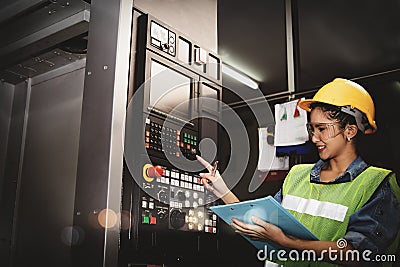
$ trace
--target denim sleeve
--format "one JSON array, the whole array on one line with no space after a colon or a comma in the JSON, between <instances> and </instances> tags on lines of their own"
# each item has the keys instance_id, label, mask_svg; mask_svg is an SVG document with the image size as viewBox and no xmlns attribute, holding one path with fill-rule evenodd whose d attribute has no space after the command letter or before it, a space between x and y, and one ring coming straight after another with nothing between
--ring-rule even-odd
<instances>
[{"instance_id":1,"label":"denim sleeve","mask_svg":"<svg viewBox=\"0 0 400 267\"><path fill-rule=\"evenodd\" d=\"M359 210L350 217L348 229L344 238L356 249L360 251L369 250L374 253L384 253L388 246L392 243L398 232L400 227L400 205L392 190L387 177L378 188L368 202Z\"/></svg>"},{"instance_id":2,"label":"denim sleeve","mask_svg":"<svg viewBox=\"0 0 400 267\"><path fill-rule=\"evenodd\" d=\"M275 194L274 198L277 202L281 204L282 200L282 194L281 189Z\"/></svg>"}]
</instances>

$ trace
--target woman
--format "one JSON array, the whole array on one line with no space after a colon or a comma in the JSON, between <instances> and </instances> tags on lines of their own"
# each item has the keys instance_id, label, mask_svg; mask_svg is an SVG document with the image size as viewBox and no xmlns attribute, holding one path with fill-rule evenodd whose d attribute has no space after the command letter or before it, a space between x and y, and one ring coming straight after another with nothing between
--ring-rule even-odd
<instances>
[{"instance_id":1,"label":"woman","mask_svg":"<svg viewBox=\"0 0 400 267\"><path fill-rule=\"evenodd\" d=\"M352 81L338 78L322 87L312 99L299 101L299 107L310 112L310 121L307 126L311 141L316 145L320 158L316 164L302 164L294 166L288 174L280 191L275 195L275 199L318 237L319 241L301 240L287 235L279 228L256 217L252 218L254 224L246 224L236 219L231 223L237 232L258 239L268 239L290 249L301 251L312 250L325 261L349 265L360 264L360 261L352 261L348 258L338 257L353 249L360 252L371 251L365 260L373 259L374 255L388 253L394 254L393 248L397 245L395 241L400 225L400 190L397 184L395 174L391 171L370 166L364 162L356 152L357 135L374 133L377 129L374 119L374 103L365 89ZM205 172L202 176L205 187L213 192L227 204L240 201L227 187L219 174L213 176ZM210 165L198 156L199 161L210 171ZM345 248L336 241L348 242ZM325 253L337 250L335 255Z\"/></svg>"}]
</instances>

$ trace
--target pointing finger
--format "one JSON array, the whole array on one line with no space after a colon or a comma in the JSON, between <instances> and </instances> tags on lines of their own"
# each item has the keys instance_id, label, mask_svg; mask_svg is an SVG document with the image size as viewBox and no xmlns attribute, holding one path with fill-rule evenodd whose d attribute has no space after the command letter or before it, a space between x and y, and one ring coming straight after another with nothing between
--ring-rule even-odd
<instances>
[{"instance_id":1,"label":"pointing finger","mask_svg":"<svg viewBox=\"0 0 400 267\"><path fill-rule=\"evenodd\" d=\"M210 172L211 172L213 168L210 163L209 163L201 157L200 156L196 155L197 160Z\"/></svg>"}]
</instances>

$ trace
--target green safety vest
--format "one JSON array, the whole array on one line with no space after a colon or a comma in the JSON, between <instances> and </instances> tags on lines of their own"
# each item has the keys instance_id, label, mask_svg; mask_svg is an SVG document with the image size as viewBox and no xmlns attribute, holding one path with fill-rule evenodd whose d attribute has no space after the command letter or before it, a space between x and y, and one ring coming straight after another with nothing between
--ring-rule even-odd
<instances>
[{"instance_id":1,"label":"green safety vest","mask_svg":"<svg viewBox=\"0 0 400 267\"><path fill-rule=\"evenodd\" d=\"M394 173L388 170L374 167L369 167L365 170L355 179L350 182L338 183L310 183L310 171L313 165L311 164L301 164L293 167L286 178L282 188L282 194L283 196L282 205L315 235L319 240L330 241L336 241L345 236L349 222L350 216L364 206L384 179L388 177L392 188L400 203L400 189L396 181L396 177ZM308 266L331 266L333 265L325 262L302 262ZM399 241L400 235L398 234L396 239L390 247L393 255ZM280 262L286 266L300 266L301 262Z\"/></svg>"}]
</instances>

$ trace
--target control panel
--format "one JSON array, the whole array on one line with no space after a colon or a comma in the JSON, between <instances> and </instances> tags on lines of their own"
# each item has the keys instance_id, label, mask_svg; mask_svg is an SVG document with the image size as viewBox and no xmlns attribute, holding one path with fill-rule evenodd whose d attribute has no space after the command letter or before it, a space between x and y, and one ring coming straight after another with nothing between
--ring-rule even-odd
<instances>
[{"instance_id":1,"label":"control panel","mask_svg":"<svg viewBox=\"0 0 400 267\"><path fill-rule=\"evenodd\" d=\"M198 149L198 133L188 128L178 129L178 127L174 128L173 126L169 127L163 125L161 120L160 120L155 117L146 118L145 133L145 146L147 150L149 155L153 154L156 156L163 156L163 154L169 156L173 156L178 158L183 156L191 160L195 160Z\"/></svg>"},{"instance_id":2,"label":"control panel","mask_svg":"<svg viewBox=\"0 0 400 267\"><path fill-rule=\"evenodd\" d=\"M156 47L162 51L171 55L171 56L175 56L176 46L176 34L172 31L168 29L160 24L154 21L151 21L150 32L150 38L151 38L150 42L152 46Z\"/></svg>"},{"instance_id":3,"label":"control panel","mask_svg":"<svg viewBox=\"0 0 400 267\"><path fill-rule=\"evenodd\" d=\"M204 232L213 234L217 233L217 217L207 206L211 199L211 195L205 190L199 175L180 171L175 169L170 169L165 166L146 164L143 167L143 177L142 188L145 190L140 193L141 206L139 214L142 226L145 225L153 226L157 229L169 229L185 231Z\"/></svg>"}]
</instances>

